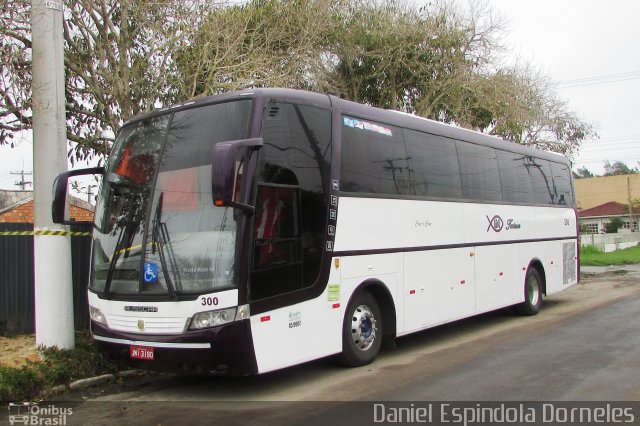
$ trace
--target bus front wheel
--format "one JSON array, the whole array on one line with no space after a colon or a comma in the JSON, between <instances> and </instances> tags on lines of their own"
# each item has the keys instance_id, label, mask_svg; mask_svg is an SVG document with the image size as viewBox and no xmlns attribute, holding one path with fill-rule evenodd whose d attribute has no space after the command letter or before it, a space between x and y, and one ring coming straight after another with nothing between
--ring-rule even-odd
<instances>
[{"instance_id":1,"label":"bus front wheel","mask_svg":"<svg viewBox=\"0 0 640 426\"><path fill-rule=\"evenodd\" d=\"M528 316L536 315L539 311L542 305L542 280L538 271L535 267L530 267L526 273L524 289L524 294L525 298L524 302L516 306L515 310L517 314Z\"/></svg>"},{"instance_id":2,"label":"bus front wheel","mask_svg":"<svg viewBox=\"0 0 640 426\"><path fill-rule=\"evenodd\" d=\"M359 292L351 301L347 308L343 324L343 331L342 342L343 350L339 360L344 365L355 367L365 365L371 363L380 351L382 340L382 318L381 311L374 297L369 292Z\"/></svg>"}]
</instances>

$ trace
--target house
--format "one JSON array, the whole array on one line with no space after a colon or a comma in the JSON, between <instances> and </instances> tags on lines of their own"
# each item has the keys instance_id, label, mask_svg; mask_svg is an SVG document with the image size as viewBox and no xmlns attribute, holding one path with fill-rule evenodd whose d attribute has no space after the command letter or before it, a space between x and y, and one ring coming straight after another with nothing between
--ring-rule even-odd
<instances>
[{"instance_id":1,"label":"house","mask_svg":"<svg viewBox=\"0 0 640 426\"><path fill-rule=\"evenodd\" d=\"M574 182L578 209L589 209L601 206L611 202L615 202L627 205L629 199L633 199L640 198L640 174L629 174L625 175L606 176L589 178L575 179Z\"/></svg>"},{"instance_id":2,"label":"house","mask_svg":"<svg viewBox=\"0 0 640 426\"><path fill-rule=\"evenodd\" d=\"M610 201L591 208L578 211L578 218L580 227L583 233L597 234L604 232L606 224L610 222L614 218L620 218L623 223L623 229L630 229L632 232L638 230L637 221L637 217L633 217L631 221L629 217L629 206L615 201Z\"/></svg>"},{"instance_id":3,"label":"house","mask_svg":"<svg viewBox=\"0 0 640 426\"><path fill-rule=\"evenodd\" d=\"M0 190L0 223L33 223L34 219L33 206L33 191L20 191ZM70 216L71 220L80 221L93 221L94 206L87 202L74 197L70 198Z\"/></svg>"}]
</instances>

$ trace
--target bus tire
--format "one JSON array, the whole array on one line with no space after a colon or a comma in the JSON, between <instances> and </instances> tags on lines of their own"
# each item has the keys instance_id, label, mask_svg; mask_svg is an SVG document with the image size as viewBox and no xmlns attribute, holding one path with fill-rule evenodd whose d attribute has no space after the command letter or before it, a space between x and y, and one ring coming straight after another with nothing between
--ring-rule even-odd
<instances>
[{"instance_id":1,"label":"bus tire","mask_svg":"<svg viewBox=\"0 0 640 426\"><path fill-rule=\"evenodd\" d=\"M343 323L342 344L343 350L338 360L342 364L346 366L355 367L366 365L372 362L378 354L380 350L383 338L382 319L381 311L375 299L370 293L365 291L357 293L348 305Z\"/></svg>"},{"instance_id":2,"label":"bus tire","mask_svg":"<svg viewBox=\"0 0 640 426\"><path fill-rule=\"evenodd\" d=\"M518 315L529 316L536 315L539 311L542 305L542 280L538 271L535 267L530 267L527 271L525 278L524 291L525 300L520 304L515 306L515 310Z\"/></svg>"}]
</instances>

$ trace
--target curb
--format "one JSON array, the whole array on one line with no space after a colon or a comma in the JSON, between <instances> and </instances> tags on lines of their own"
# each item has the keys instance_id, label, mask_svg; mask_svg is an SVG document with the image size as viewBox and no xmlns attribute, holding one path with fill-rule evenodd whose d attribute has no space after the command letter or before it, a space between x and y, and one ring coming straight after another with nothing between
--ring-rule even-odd
<instances>
[{"instance_id":1,"label":"curb","mask_svg":"<svg viewBox=\"0 0 640 426\"><path fill-rule=\"evenodd\" d=\"M143 375L145 372L142 370L133 369L135 370L127 370L121 371L115 374L107 374L89 378L81 379L71 382L68 386L61 385L51 389L53 390L59 391L61 390L56 388L65 388L61 391L63 391L67 389L74 390L82 388L92 387L112 381L119 377L123 378L136 376Z\"/></svg>"},{"instance_id":2,"label":"curb","mask_svg":"<svg viewBox=\"0 0 640 426\"><path fill-rule=\"evenodd\" d=\"M69 384L69 389L72 390L89 387L95 386L115 379L116 376L113 374L106 374L104 375L98 376L90 378L82 379L74 381Z\"/></svg>"}]
</instances>

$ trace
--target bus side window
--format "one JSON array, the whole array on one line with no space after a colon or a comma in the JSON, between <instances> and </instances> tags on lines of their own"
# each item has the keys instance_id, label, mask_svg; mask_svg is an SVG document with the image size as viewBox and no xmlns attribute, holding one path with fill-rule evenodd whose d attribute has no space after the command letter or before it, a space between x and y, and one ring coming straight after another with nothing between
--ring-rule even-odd
<instances>
[{"instance_id":1,"label":"bus side window","mask_svg":"<svg viewBox=\"0 0 640 426\"><path fill-rule=\"evenodd\" d=\"M256 210L255 229L256 248L254 255L254 268L258 269L274 265L292 263L296 261L296 248L294 243L300 238L297 220L297 210L298 190L291 188L282 188L266 186L261 186L258 195Z\"/></svg>"},{"instance_id":2,"label":"bus side window","mask_svg":"<svg viewBox=\"0 0 640 426\"><path fill-rule=\"evenodd\" d=\"M301 288L302 270L302 241L299 223L300 203L299 189L295 187L283 186L260 185L258 190L254 228L254 252L251 291L253 299L268 297L296 290Z\"/></svg>"}]
</instances>

